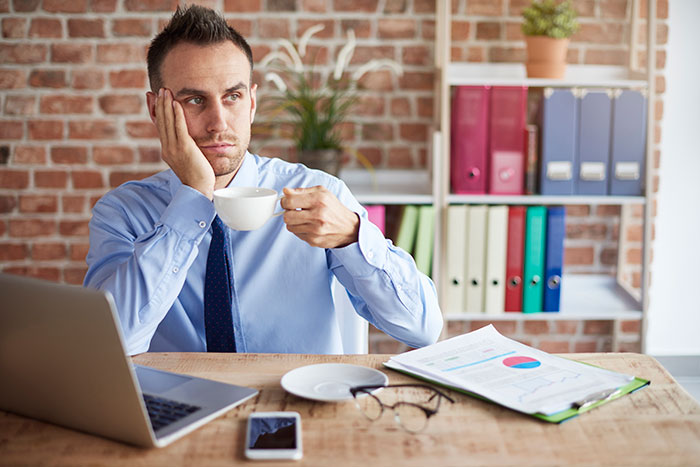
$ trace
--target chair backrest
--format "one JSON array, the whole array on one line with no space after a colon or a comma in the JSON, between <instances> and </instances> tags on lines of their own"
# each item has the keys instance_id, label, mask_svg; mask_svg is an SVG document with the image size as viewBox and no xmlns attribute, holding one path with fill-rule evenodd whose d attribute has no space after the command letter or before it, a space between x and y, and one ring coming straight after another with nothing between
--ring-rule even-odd
<instances>
[{"instance_id":1,"label":"chair backrest","mask_svg":"<svg viewBox=\"0 0 700 467\"><path fill-rule=\"evenodd\" d=\"M357 314L349 298L346 290L335 277L333 280L333 292L334 302L336 309L336 314L341 334L344 354L368 354L368 322Z\"/></svg>"}]
</instances>

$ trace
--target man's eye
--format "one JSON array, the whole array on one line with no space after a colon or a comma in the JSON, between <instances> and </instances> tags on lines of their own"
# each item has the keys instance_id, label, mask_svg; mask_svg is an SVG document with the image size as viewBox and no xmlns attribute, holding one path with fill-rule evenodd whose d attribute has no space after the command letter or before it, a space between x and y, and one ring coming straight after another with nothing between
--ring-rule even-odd
<instances>
[{"instance_id":1,"label":"man's eye","mask_svg":"<svg viewBox=\"0 0 700 467\"><path fill-rule=\"evenodd\" d=\"M193 97L188 99L184 102L189 103L191 103L196 105L200 105L204 102L203 98L199 97Z\"/></svg>"},{"instance_id":2,"label":"man's eye","mask_svg":"<svg viewBox=\"0 0 700 467\"><path fill-rule=\"evenodd\" d=\"M240 96L237 94L231 94L227 96L226 99L232 101L236 101L240 99Z\"/></svg>"}]
</instances>

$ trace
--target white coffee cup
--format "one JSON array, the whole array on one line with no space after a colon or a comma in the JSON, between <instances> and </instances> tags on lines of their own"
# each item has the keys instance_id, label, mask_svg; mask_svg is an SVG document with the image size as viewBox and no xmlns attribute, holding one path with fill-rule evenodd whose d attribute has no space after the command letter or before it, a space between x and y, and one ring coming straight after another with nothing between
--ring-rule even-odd
<instances>
[{"instance_id":1,"label":"white coffee cup","mask_svg":"<svg viewBox=\"0 0 700 467\"><path fill-rule=\"evenodd\" d=\"M284 211L273 213L277 202L281 198L275 190L257 187L228 187L214 191L213 195L216 212L224 223L234 230L245 231L255 230L261 227L272 217L282 215Z\"/></svg>"}]
</instances>

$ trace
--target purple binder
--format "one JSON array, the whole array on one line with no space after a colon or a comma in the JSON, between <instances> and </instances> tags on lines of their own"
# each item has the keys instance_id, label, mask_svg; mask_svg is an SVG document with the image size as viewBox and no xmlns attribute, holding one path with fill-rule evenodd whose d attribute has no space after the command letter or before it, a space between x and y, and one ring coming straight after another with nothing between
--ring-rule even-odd
<instances>
[{"instance_id":1,"label":"purple binder","mask_svg":"<svg viewBox=\"0 0 700 467\"><path fill-rule=\"evenodd\" d=\"M576 154L576 142L578 130L578 102L573 89L559 89L545 88L541 111L541 195L574 195L574 177L578 170Z\"/></svg>"},{"instance_id":2,"label":"purple binder","mask_svg":"<svg viewBox=\"0 0 700 467\"><path fill-rule=\"evenodd\" d=\"M576 193L580 195L606 195L608 191L608 180L610 152L611 117L612 111L611 92L606 90L591 91L583 90L579 105L578 163L578 168L576 176Z\"/></svg>"},{"instance_id":3,"label":"purple binder","mask_svg":"<svg viewBox=\"0 0 700 467\"><path fill-rule=\"evenodd\" d=\"M635 90L617 90L613 103L612 142L611 146L610 189L610 195L638 196L642 195L645 165L647 98L642 92Z\"/></svg>"}]
</instances>

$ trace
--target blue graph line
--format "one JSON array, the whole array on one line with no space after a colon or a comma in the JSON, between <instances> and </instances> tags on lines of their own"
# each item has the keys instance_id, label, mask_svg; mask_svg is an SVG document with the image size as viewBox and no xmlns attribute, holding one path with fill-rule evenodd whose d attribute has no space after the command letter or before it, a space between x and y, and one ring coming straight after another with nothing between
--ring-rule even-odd
<instances>
[{"instance_id":1,"label":"blue graph line","mask_svg":"<svg viewBox=\"0 0 700 467\"><path fill-rule=\"evenodd\" d=\"M564 382L568 379L577 379L583 375L581 374L575 374L575 376L566 376L562 377L557 381L548 380L541 377L526 381L527 383L536 382L539 380L544 380L545 383L535 387L531 389L529 388L523 387L523 385L513 384L514 388L520 389L526 392L518 397L519 402L523 402L527 396L531 396L536 392L545 387L551 386L555 384L559 384ZM561 370L567 373L573 373L566 370Z\"/></svg>"},{"instance_id":2,"label":"blue graph line","mask_svg":"<svg viewBox=\"0 0 700 467\"><path fill-rule=\"evenodd\" d=\"M448 372L475 365L488 361L502 357L516 352L513 350L500 355L493 356L485 359L473 362L458 366L450 368L445 369L441 370L444 372Z\"/></svg>"}]
</instances>

